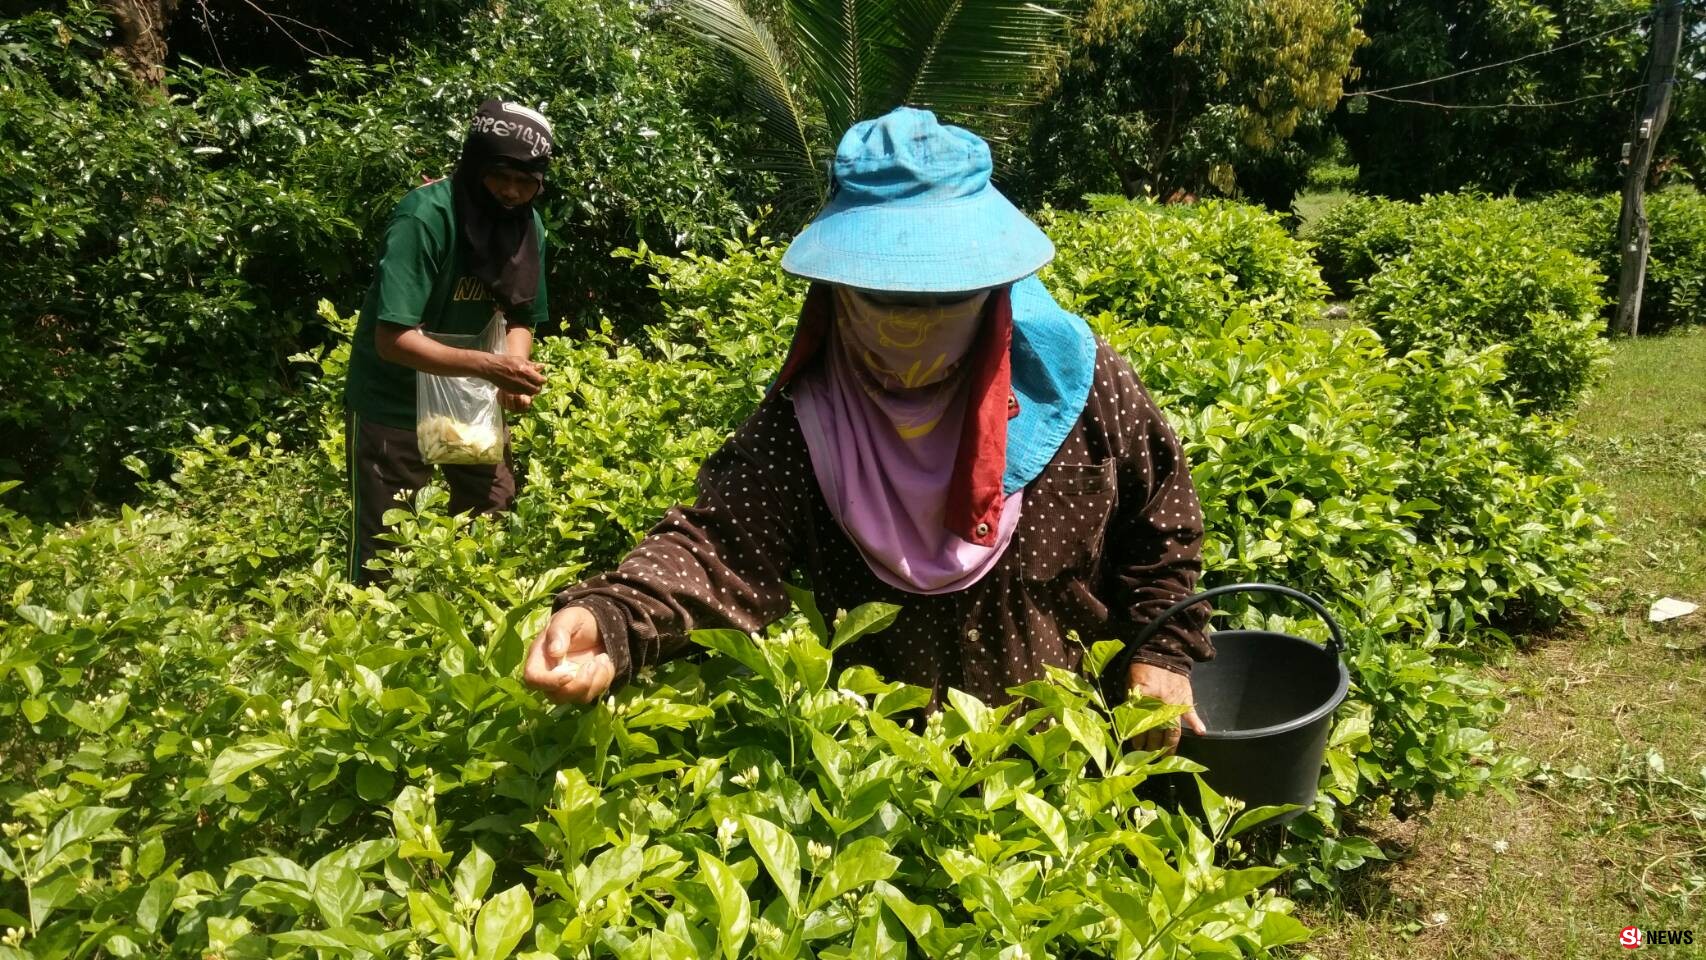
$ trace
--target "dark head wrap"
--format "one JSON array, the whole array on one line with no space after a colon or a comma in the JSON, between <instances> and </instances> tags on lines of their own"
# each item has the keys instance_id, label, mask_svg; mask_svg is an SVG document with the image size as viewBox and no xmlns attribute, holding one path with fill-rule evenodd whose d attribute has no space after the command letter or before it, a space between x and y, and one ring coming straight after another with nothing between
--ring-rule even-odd
<instances>
[{"instance_id":1,"label":"dark head wrap","mask_svg":"<svg viewBox=\"0 0 1706 960\"><path fill-rule=\"evenodd\" d=\"M460 160L452 177L456 215L470 251L472 272L484 282L499 305L508 311L532 302L537 296L541 266L532 203L506 209L482 183L484 173L496 164L530 173L542 181L554 148L550 123L539 113L519 104L492 99L481 104L469 128Z\"/></svg>"}]
</instances>

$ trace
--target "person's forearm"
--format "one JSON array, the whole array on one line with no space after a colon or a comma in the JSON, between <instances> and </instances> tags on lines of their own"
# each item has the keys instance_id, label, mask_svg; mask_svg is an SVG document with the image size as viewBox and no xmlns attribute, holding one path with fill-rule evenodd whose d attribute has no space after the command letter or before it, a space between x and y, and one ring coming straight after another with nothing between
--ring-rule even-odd
<instances>
[{"instance_id":1,"label":"person's forearm","mask_svg":"<svg viewBox=\"0 0 1706 960\"><path fill-rule=\"evenodd\" d=\"M432 375L450 376L483 377L488 372L491 355L481 351L456 348L438 342L415 329L408 329L397 335L386 336L384 332L377 333L378 352L383 359Z\"/></svg>"},{"instance_id":2,"label":"person's forearm","mask_svg":"<svg viewBox=\"0 0 1706 960\"><path fill-rule=\"evenodd\" d=\"M517 324L511 324L507 327L506 336L506 351L508 355L530 360L533 341L532 328Z\"/></svg>"}]
</instances>

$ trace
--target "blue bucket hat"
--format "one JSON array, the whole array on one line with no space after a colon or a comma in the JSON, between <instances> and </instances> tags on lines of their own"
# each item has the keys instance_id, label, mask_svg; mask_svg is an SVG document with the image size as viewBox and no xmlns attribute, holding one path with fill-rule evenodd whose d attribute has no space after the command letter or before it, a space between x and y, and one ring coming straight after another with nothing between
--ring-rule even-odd
<instances>
[{"instance_id":1,"label":"blue bucket hat","mask_svg":"<svg viewBox=\"0 0 1706 960\"><path fill-rule=\"evenodd\" d=\"M988 143L965 129L939 123L931 112L901 106L882 117L857 123L840 140L833 163L830 200L785 251L781 267L796 276L868 290L895 292L966 292L1011 284L1036 272L1053 258L1053 247L1047 236L990 183L992 164Z\"/></svg>"}]
</instances>

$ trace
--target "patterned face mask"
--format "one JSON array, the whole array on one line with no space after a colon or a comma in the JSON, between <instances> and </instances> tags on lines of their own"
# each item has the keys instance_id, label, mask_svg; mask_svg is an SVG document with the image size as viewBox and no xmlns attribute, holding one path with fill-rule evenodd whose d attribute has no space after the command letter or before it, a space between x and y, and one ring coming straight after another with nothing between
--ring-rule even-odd
<instances>
[{"instance_id":1,"label":"patterned face mask","mask_svg":"<svg viewBox=\"0 0 1706 960\"><path fill-rule=\"evenodd\" d=\"M982 291L969 297L942 303L883 302L849 287L836 286L837 310L846 342L881 389L891 391L910 390L939 383L953 376L966 356L976 336L989 291Z\"/></svg>"}]
</instances>

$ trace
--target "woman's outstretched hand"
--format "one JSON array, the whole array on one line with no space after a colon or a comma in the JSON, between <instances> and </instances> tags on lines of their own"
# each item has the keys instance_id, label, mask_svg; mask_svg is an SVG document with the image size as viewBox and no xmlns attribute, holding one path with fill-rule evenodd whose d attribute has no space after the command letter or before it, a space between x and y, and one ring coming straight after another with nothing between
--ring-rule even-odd
<instances>
[{"instance_id":1,"label":"woman's outstretched hand","mask_svg":"<svg viewBox=\"0 0 1706 960\"><path fill-rule=\"evenodd\" d=\"M532 645L525 662L524 681L553 701L589 703L601 696L610 688L615 676L614 665L605 648L596 622L590 611L583 607L569 606L555 612Z\"/></svg>"}]
</instances>

